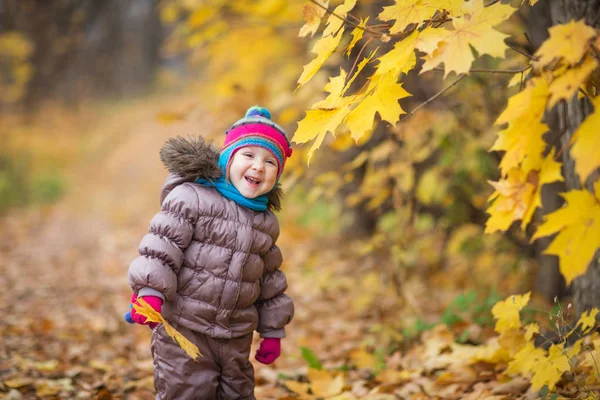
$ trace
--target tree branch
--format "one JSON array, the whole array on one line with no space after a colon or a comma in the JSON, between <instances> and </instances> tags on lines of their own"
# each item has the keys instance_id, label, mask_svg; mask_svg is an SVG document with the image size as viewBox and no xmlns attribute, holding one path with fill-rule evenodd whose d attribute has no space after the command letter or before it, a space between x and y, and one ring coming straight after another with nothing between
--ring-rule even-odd
<instances>
[{"instance_id":1,"label":"tree branch","mask_svg":"<svg viewBox=\"0 0 600 400\"><path fill-rule=\"evenodd\" d=\"M529 65L516 70L509 70L487 69L470 69L469 72L480 73L496 73L511 74L522 73L526 71L531 68L531 65ZM444 71L444 68L437 67L432 70L437 71Z\"/></svg>"},{"instance_id":2,"label":"tree branch","mask_svg":"<svg viewBox=\"0 0 600 400\"><path fill-rule=\"evenodd\" d=\"M318 6L326 11L326 13L334 16L351 26L362 30L366 32L368 32L377 37L381 37L383 35L382 34L372 30L367 27L362 27L358 24L336 14L332 11L331 11L326 7L319 3L315 0L310 0L312 3Z\"/></svg>"},{"instance_id":3,"label":"tree branch","mask_svg":"<svg viewBox=\"0 0 600 400\"><path fill-rule=\"evenodd\" d=\"M405 116L404 119L406 119L415 113L416 111L425 106L443 94L458 83L468 75L465 74L461 74L457 79L445 88L440 91L430 98L423 103L418 106Z\"/></svg>"},{"instance_id":4,"label":"tree branch","mask_svg":"<svg viewBox=\"0 0 600 400\"><path fill-rule=\"evenodd\" d=\"M407 32L404 32L392 34L387 34L378 32L366 26L364 28L357 23L351 21L331 11L326 7L319 3L315 0L308 0L324 10L328 14L332 15L336 17L352 27L360 29L373 35L376 37L381 38L386 34L388 38L393 37L403 38L407 36L416 30L418 26L417 24L411 29ZM443 18L439 20L432 19L428 21L422 21L427 23L434 22L440 22L440 24L446 22L453 20L450 18ZM377 25L372 25L375 26L389 26L386 24L379 24Z\"/></svg>"},{"instance_id":5,"label":"tree branch","mask_svg":"<svg viewBox=\"0 0 600 400\"><path fill-rule=\"evenodd\" d=\"M519 49L508 43L506 43L509 48L519 53L532 60L537 61L538 59L539 58L535 57L528 53L520 49Z\"/></svg>"}]
</instances>

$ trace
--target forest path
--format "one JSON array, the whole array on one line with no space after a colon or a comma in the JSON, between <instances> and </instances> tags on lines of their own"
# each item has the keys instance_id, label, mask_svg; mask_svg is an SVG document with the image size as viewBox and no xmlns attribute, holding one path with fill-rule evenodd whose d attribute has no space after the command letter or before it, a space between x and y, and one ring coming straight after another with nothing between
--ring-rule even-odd
<instances>
[{"instance_id":1,"label":"forest path","mask_svg":"<svg viewBox=\"0 0 600 400\"><path fill-rule=\"evenodd\" d=\"M4 340L0 347L0 382L12 381L12 386L0 383L0 397L19 398L19 393L29 396L71 398L77 393L80 398L153 398L152 375L149 345L150 331L144 327L127 325L122 319L131 293L127 283L127 268L132 259L137 256L137 247L152 217L159 209L158 195L166 172L159 159L159 149L170 136L204 134L213 131L214 121L206 114L197 119L164 125L157 122L155 117L166 105L175 109L182 100L160 98L140 101L109 108L83 135L82 157L69 172L68 194L56 204L15 211L3 217L0 232L0 311L4 317L0 322L0 332ZM296 317L283 344L283 355L273 366L265 367L254 361L257 371L257 396L261 399L285 398L288 392L276 383L279 373L293 376L306 371L299 347L309 344L312 349L330 348L329 356L340 356L353 345L350 341L337 345L351 332L358 339L358 329L340 316L345 304L318 296L310 275L305 274L301 265L310 255L310 237L299 228L283 224L280 246L287 257L284 265L290 286L288 292L296 303ZM330 334L337 331L344 332L341 336ZM259 343L256 334L254 348Z\"/></svg>"}]
</instances>

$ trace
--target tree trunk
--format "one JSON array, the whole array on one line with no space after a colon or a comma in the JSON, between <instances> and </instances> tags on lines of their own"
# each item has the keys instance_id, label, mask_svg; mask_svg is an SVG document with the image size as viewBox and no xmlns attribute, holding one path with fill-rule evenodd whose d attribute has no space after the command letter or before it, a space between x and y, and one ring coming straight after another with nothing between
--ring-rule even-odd
<instances>
[{"instance_id":1,"label":"tree trunk","mask_svg":"<svg viewBox=\"0 0 600 400\"><path fill-rule=\"evenodd\" d=\"M550 5L552 25L567 23L572 20L580 20L585 18L586 23L597 29L600 25L600 0L551 0ZM600 266L598 262L598 257L594 257L585 275L575 280L572 285L575 309L579 313L591 308L600 306ZM587 99L574 100L557 105L558 118L564 131L561 137L561 146L566 147L577 128L587 115L591 113L592 109ZM563 171L567 190L582 188L574 169L574 162L568 151L562 151ZM585 187L591 188L590 181Z\"/></svg>"},{"instance_id":2,"label":"tree trunk","mask_svg":"<svg viewBox=\"0 0 600 400\"><path fill-rule=\"evenodd\" d=\"M535 241L533 248L538 264L534 284L535 291L543 295L551 303L555 297L561 299L569 294L565 280L559 270L558 256L544 254L545 250L552 241L552 237L544 237ZM531 47L526 50L533 54L549 36L548 29L553 25L550 10L550 1L540 1L530 11L527 29ZM556 210L562 206L564 201L558 194L566 190L564 182L556 182L542 187L542 209L535 213L535 221L536 225L542 222L543 216ZM545 117L545 121L552 131L544 137L548 144L558 143L561 126L557 112L548 112ZM558 152L561 146L555 144L555 151Z\"/></svg>"}]
</instances>

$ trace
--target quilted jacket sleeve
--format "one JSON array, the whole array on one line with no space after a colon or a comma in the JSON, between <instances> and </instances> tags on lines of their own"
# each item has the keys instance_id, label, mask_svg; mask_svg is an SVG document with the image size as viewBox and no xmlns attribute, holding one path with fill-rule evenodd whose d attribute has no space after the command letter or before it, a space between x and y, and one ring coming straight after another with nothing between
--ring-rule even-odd
<instances>
[{"instance_id":1,"label":"quilted jacket sleeve","mask_svg":"<svg viewBox=\"0 0 600 400\"><path fill-rule=\"evenodd\" d=\"M285 275L280 269L282 262L282 255L280 249L274 244L270 249L263 257L265 268L265 272L261 280L261 288L259 298L256 305L259 313L259 319L257 331L264 337L271 337L280 338L285 337L285 332L284 327L292 320L294 313L294 306L291 298L284 293L287 288L287 283Z\"/></svg>"},{"instance_id":2,"label":"quilted jacket sleeve","mask_svg":"<svg viewBox=\"0 0 600 400\"><path fill-rule=\"evenodd\" d=\"M139 256L131 262L129 269L129 283L135 293L139 295L150 294L163 297L167 300L172 300L177 290L177 276L184 259L184 251L190 244L196 222L198 218L198 197L196 192L190 184L182 184L173 189L164 200L160 212L154 216L149 225L149 233L144 236L138 248Z\"/></svg>"}]
</instances>

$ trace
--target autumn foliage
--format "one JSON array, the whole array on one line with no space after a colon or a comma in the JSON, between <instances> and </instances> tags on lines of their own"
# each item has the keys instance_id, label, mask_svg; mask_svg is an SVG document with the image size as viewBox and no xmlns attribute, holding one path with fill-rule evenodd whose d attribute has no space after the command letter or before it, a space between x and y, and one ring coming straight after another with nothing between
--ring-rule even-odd
<instances>
[{"instance_id":1,"label":"autumn foliage","mask_svg":"<svg viewBox=\"0 0 600 400\"><path fill-rule=\"evenodd\" d=\"M99 186L104 191L129 191L132 165L151 163L148 155L174 134L201 134L218 143L226 126L254 103L272 110L275 119L285 127L296 144L282 180L289 205L280 215L289 287L298 311L275 368L258 367L257 398L355 400L356 399L438 398L442 399L535 398L597 398L600 383L600 335L595 331L598 307L580 312L562 298L546 304L532 291L531 276L539 270L539 254L532 256L537 239L548 239L545 254L556 256L567 285L583 275L600 247L599 126L598 61L600 56L600 32L580 19L550 27L547 39L531 52L524 21L537 1L390 0L163 0L156 6L168 33L161 54L178 69L164 69L158 75L158 87L178 100L160 100L151 113L158 124L147 127L137 120L130 124L143 127L124 146L131 146L97 164L111 175ZM75 392L142 396L152 392L146 347L125 340L127 351L115 346L79 358L84 371L65 382L24 380L18 374L43 374L34 357L59 359L56 370L67 369L55 346L30 351L0 385L0 393L17 390L68 396ZM146 180L156 180L105 210L117 228L101 240L102 255L90 262L119 272L156 204L150 193L160 185L161 166L147 166ZM0 102L14 104L21 99L34 72L29 62L33 49L24 36L10 34L0 36L1 63ZM130 327L122 328L120 301L130 293L116 293L109 316L89 310L94 327L102 317L112 322L110 335L131 339ZM565 128L552 137L552 114L564 114L567 105L586 105L590 112L579 125ZM355 238L348 215L352 211L375 219L371 234ZM562 186L558 209L549 212L543 199L549 188L575 178L576 185ZM6 251L27 266L25 238L17 236ZM4 332L11 337L10 347L28 330L11 317ZM193 358L199 356L174 329L172 335ZM100 342L109 329L91 329L88 340ZM36 331L32 335L67 337L70 327L53 335ZM86 204L75 196L69 204ZM144 155L132 162L132 152ZM563 131L574 129L567 141ZM138 338L149 333L134 331Z\"/></svg>"}]
</instances>

